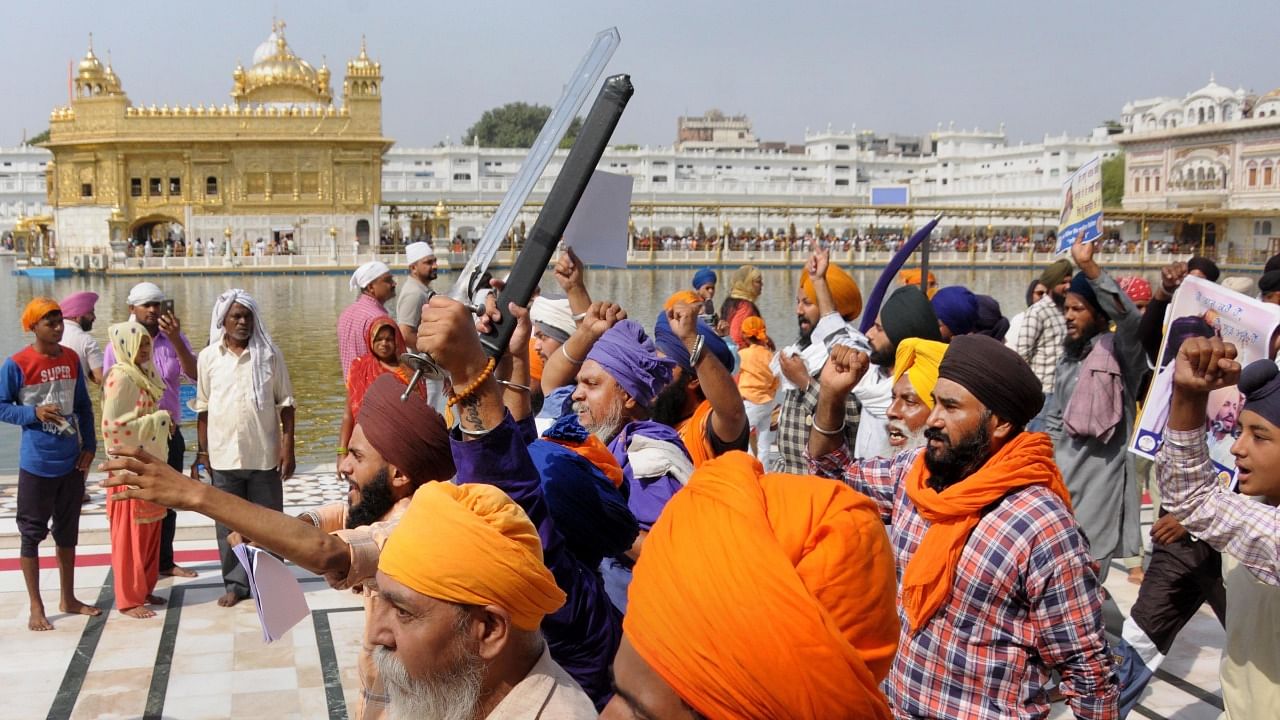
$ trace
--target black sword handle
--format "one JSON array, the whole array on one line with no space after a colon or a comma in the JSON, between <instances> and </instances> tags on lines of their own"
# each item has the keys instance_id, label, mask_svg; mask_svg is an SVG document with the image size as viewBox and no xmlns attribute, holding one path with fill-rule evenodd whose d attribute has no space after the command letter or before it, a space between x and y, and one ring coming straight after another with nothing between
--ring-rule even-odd
<instances>
[{"instance_id":1,"label":"black sword handle","mask_svg":"<svg viewBox=\"0 0 1280 720\"><path fill-rule=\"evenodd\" d=\"M504 287L497 299L497 308L501 316L490 332L480 337L487 355L499 359L505 351L517 324L507 309L509 302L527 308L534 291L554 254L566 228L634 90L629 75L621 74L607 78L597 96L528 236L526 244L517 257Z\"/></svg>"}]
</instances>

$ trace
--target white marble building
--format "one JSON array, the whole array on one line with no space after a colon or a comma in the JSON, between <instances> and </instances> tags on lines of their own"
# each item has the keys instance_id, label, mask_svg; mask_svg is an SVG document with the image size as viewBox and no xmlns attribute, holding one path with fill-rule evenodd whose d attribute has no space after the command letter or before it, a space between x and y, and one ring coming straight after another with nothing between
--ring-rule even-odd
<instances>
[{"instance_id":1,"label":"white marble building","mask_svg":"<svg viewBox=\"0 0 1280 720\"><path fill-rule=\"evenodd\" d=\"M45 175L45 166L52 156L42 148L26 145L0 149L0 232L11 230L19 217L47 214L51 212L47 199Z\"/></svg>"},{"instance_id":2,"label":"white marble building","mask_svg":"<svg viewBox=\"0 0 1280 720\"><path fill-rule=\"evenodd\" d=\"M1280 90L1257 97L1242 90L1231 91L1211 80L1209 84L1181 99L1157 98L1125 104L1122 120L1126 130L1112 139L1124 149L1126 163L1125 210L1141 211L1195 210L1204 221L1193 227L1175 227L1168 222L1151 233L1195 241L1197 232L1210 244L1218 244L1218 256L1241 262L1261 261L1280 250Z\"/></svg>"}]
</instances>

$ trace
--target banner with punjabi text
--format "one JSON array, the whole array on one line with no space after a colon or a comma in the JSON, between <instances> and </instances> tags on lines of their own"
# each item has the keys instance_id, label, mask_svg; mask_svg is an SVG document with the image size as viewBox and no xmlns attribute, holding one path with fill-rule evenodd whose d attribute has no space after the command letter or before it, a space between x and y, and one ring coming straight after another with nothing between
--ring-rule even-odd
<instances>
[{"instance_id":1,"label":"banner with punjabi text","mask_svg":"<svg viewBox=\"0 0 1280 720\"><path fill-rule=\"evenodd\" d=\"M1101 237L1103 228L1102 178L1100 158L1096 157L1078 168L1064 183L1056 251L1060 253L1069 249L1077 239L1085 243L1094 241Z\"/></svg>"}]
</instances>

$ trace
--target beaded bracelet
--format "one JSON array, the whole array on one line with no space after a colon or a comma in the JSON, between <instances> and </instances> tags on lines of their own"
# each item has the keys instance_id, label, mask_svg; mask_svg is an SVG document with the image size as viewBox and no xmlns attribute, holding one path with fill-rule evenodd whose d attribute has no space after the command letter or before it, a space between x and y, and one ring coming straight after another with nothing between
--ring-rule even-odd
<instances>
[{"instance_id":1,"label":"beaded bracelet","mask_svg":"<svg viewBox=\"0 0 1280 720\"><path fill-rule=\"evenodd\" d=\"M472 395L479 386L491 376L496 366L496 358L490 358L487 363L484 369L462 392L451 395L447 402L447 407L452 407L465 400Z\"/></svg>"}]
</instances>

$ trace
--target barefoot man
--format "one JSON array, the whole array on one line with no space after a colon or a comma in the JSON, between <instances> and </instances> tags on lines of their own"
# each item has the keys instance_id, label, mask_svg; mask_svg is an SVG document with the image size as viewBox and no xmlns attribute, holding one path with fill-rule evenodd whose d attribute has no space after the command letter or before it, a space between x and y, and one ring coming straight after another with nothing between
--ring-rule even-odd
<instances>
[{"instance_id":1,"label":"barefoot man","mask_svg":"<svg viewBox=\"0 0 1280 720\"><path fill-rule=\"evenodd\" d=\"M30 600L29 630L38 631L52 630L39 590L38 546L50 532L50 520L56 547L61 595L60 612L96 616L102 610L79 601L73 594L75 553L86 471L96 452L93 411L77 353L61 346L63 323L61 308L50 298L34 298L21 315L22 331L34 333L34 342L5 360L0 369L0 421L22 426L19 462L17 525L21 536L20 563Z\"/></svg>"}]
</instances>

